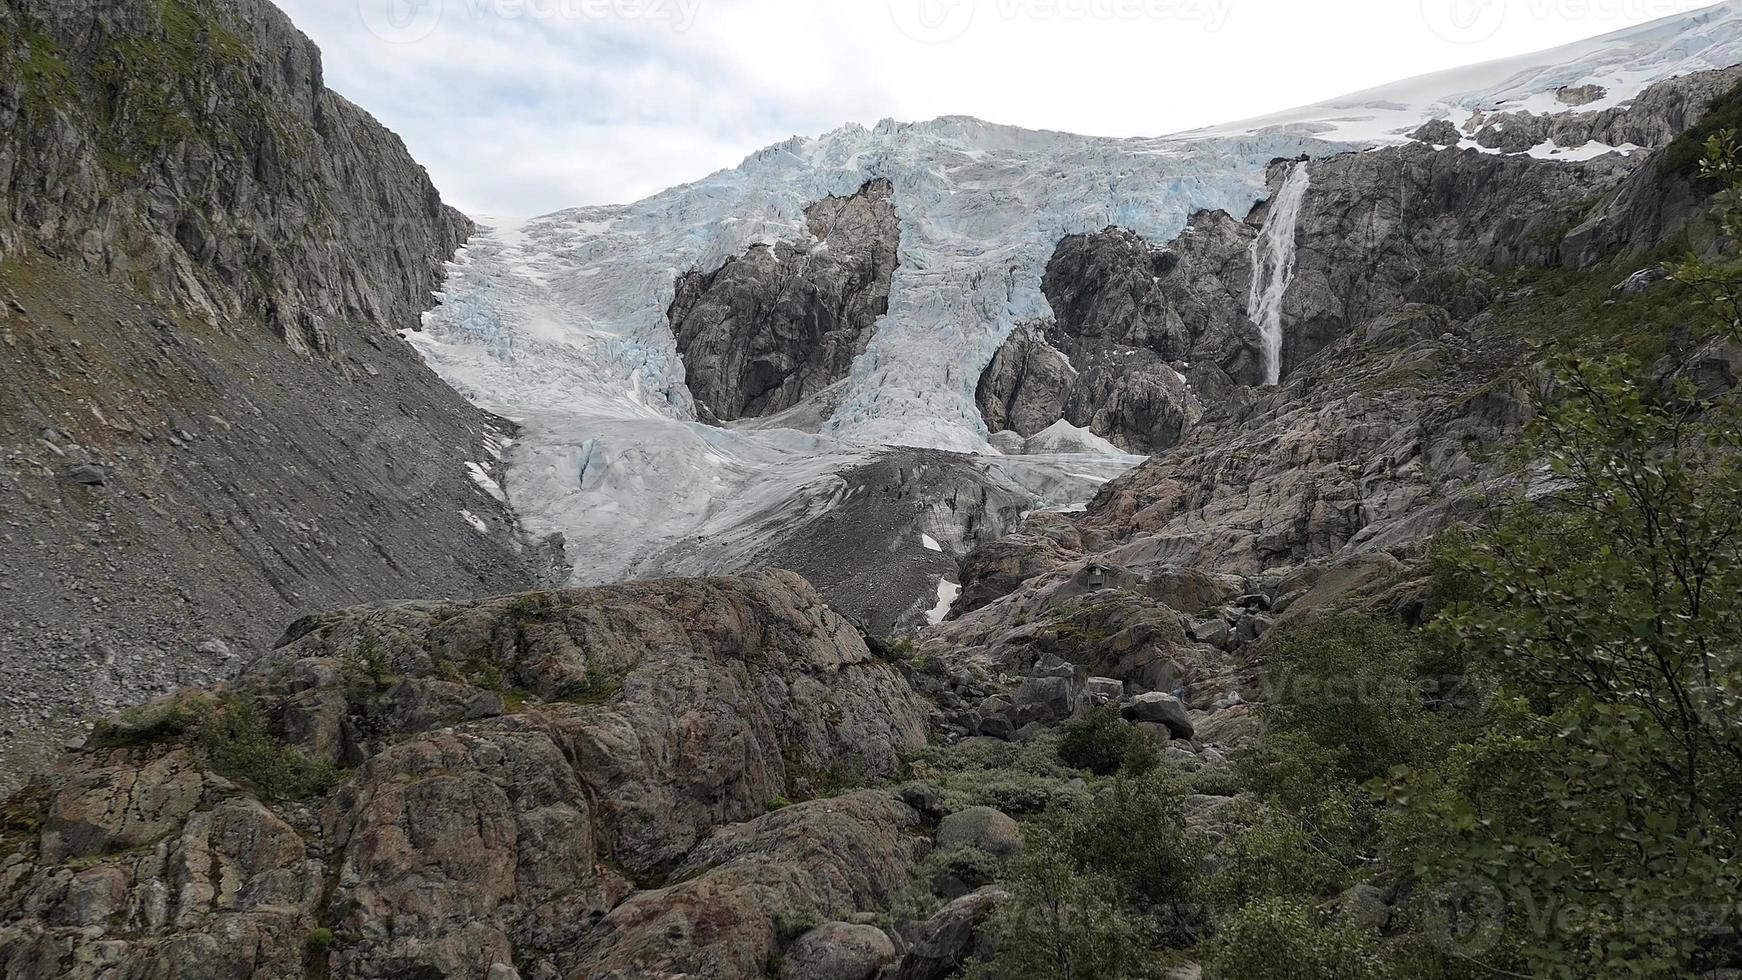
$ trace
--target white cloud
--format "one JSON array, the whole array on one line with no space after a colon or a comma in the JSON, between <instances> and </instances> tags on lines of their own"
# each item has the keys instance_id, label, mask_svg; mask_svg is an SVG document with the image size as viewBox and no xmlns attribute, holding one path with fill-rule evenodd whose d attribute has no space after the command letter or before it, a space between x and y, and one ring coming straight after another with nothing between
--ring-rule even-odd
<instances>
[{"instance_id":1,"label":"white cloud","mask_svg":"<svg viewBox=\"0 0 1742 980\"><path fill-rule=\"evenodd\" d=\"M581 204L620 203L735 165L752 151L795 134L818 134L845 123L967 114L1018 125L1112 136L1158 135L1257 115L1444 68L1536 50L1709 4L1709 0L276 0L325 51L327 82L397 130L454 204L474 213L528 215Z\"/></svg>"}]
</instances>

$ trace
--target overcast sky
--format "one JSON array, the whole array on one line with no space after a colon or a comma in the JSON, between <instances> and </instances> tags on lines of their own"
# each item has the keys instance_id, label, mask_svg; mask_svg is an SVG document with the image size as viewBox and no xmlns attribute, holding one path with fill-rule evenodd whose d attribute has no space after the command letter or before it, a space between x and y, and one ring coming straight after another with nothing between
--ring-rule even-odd
<instances>
[{"instance_id":1,"label":"overcast sky","mask_svg":"<svg viewBox=\"0 0 1742 980\"><path fill-rule=\"evenodd\" d=\"M1303 105L1418 74L1550 47L1710 4L1713 0L275 0L324 49L327 83L398 131L452 204L476 215L527 216L583 204L625 203L740 162L750 152L795 134L818 135L844 123L968 114L1003 123L1107 136L1160 135Z\"/></svg>"}]
</instances>

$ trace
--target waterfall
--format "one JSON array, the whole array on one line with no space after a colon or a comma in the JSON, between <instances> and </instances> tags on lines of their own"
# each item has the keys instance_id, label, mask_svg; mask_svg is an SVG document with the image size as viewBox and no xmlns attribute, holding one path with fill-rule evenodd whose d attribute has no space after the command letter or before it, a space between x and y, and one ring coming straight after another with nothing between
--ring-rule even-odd
<instances>
[{"instance_id":1,"label":"waterfall","mask_svg":"<svg viewBox=\"0 0 1742 980\"><path fill-rule=\"evenodd\" d=\"M1283 300L1294 275L1296 255L1296 229L1300 210L1310 183L1307 163L1303 161L1295 166L1271 204L1265 224L1251 246L1252 277L1247 310L1249 318L1260 328L1265 383L1272 386L1280 383L1283 339L1282 324Z\"/></svg>"}]
</instances>

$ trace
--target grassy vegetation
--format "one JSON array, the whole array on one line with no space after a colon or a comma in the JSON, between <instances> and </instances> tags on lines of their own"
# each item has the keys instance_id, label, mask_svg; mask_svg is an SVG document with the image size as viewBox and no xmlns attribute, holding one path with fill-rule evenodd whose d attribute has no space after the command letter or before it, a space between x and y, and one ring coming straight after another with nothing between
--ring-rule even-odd
<instances>
[{"instance_id":1,"label":"grassy vegetation","mask_svg":"<svg viewBox=\"0 0 1742 980\"><path fill-rule=\"evenodd\" d=\"M942 805L953 811L976 806L991 806L1015 817L1072 807L1086 800L1088 793L1077 782L1081 774L1059 760L1059 736L1053 732L1022 745L978 740L951 746L931 746L908 754L903 760L903 778L909 785L926 787L936 792Z\"/></svg>"},{"instance_id":2,"label":"grassy vegetation","mask_svg":"<svg viewBox=\"0 0 1742 980\"><path fill-rule=\"evenodd\" d=\"M0 29L0 72L17 79L24 94L27 125L44 125L49 113L60 112L89 122L104 169L122 181L138 178L150 163L181 142L192 141L236 152L270 137L287 157L296 158L311 149L316 138L309 128L256 96L249 68L256 58L248 41L224 27L213 0L140 0L138 13L151 25L139 35L108 34L76 55L61 48L45 30L18 15L9 29ZM240 113L215 115L208 107L216 94L222 106L236 106Z\"/></svg>"},{"instance_id":3,"label":"grassy vegetation","mask_svg":"<svg viewBox=\"0 0 1742 980\"><path fill-rule=\"evenodd\" d=\"M27 29L15 35L0 29L0 51L4 51L6 65L19 81L27 116L42 117L58 106L67 104L72 96L72 69L59 46L52 37L38 30Z\"/></svg>"},{"instance_id":4,"label":"grassy vegetation","mask_svg":"<svg viewBox=\"0 0 1742 980\"><path fill-rule=\"evenodd\" d=\"M116 720L98 724L89 742L96 749L135 748L169 744L186 746L211 771L246 785L265 800L299 800L323 795L339 783L343 772L329 760L317 759L281 743L272 733L259 701L249 697L227 696L216 698L185 698L124 711Z\"/></svg>"},{"instance_id":5,"label":"grassy vegetation","mask_svg":"<svg viewBox=\"0 0 1742 980\"><path fill-rule=\"evenodd\" d=\"M1503 337L1534 343L1627 352L1648 363L1663 354L1670 339L1706 316L1700 293L1674 281L1665 282L1645 293L1621 296L1613 288L1634 272L1658 262L1678 259L1687 251L1684 243L1675 243L1643 258L1600 264L1587 269L1556 268L1518 271L1512 275L1510 288L1532 290L1531 294L1496 307L1497 325Z\"/></svg>"},{"instance_id":6,"label":"grassy vegetation","mask_svg":"<svg viewBox=\"0 0 1742 980\"><path fill-rule=\"evenodd\" d=\"M252 56L248 45L237 36L223 28L207 0L148 0L162 35L117 39L104 48L90 66L90 76L99 96L96 108L102 136L102 152L106 166L121 176L134 176L166 147L194 137L213 144L235 141L234 132L204 117L200 90L213 84L248 90L243 70Z\"/></svg>"},{"instance_id":7,"label":"grassy vegetation","mask_svg":"<svg viewBox=\"0 0 1742 980\"><path fill-rule=\"evenodd\" d=\"M1698 125L1676 138L1663 152L1660 172L1669 178L1688 178L1698 175L1706 155L1707 143L1710 138L1726 131L1742 131L1742 85L1738 85L1715 101Z\"/></svg>"}]
</instances>

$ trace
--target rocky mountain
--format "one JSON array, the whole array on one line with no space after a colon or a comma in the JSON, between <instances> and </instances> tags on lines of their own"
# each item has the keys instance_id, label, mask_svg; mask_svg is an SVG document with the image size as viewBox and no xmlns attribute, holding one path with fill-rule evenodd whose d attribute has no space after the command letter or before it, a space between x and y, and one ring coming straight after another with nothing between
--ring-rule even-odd
<instances>
[{"instance_id":1,"label":"rocky mountain","mask_svg":"<svg viewBox=\"0 0 1742 980\"><path fill-rule=\"evenodd\" d=\"M813 246L788 242L757 246L708 274L696 269L680 278L668 316L687 370L686 381L704 416L723 421L775 414L794 407L842 380L869 343L879 318L888 311L890 287L897 264L900 234L890 181L876 179L847 198L830 197L812 204L804 214Z\"/></svg>"},{"instance_id":2,"label":"rocky mountain","mask_svg":"<svg viewBox=\"0 0 1742 980\"><path fill-rule=\"evenodd\" d=\"M470 221L447 207L397 138L322 84L320 53L269 3L196 0L67 4L21 0L0 5L0 417L0 688L0 785L8 786L100 715L186 683L208 680L265 650L289 617L377 597L502 593L533 583L510 512L468 474L467 463L491 470L512 426L474 409L432 374L396 332L415 328L451 252L471 233Z\"/></svg>"},{"instance_id":3,"label":"rocky mountain","mask_svg":"<svg viewBox=\"0 0 1742 980\"><path fill-rule=\"evenodd\" d=\"M13 143L7 212L21 216L3 271L6 632L0 669L32 706L63 696L69 709L5 743L23 761L80 713L105 715L0 807L0 971L9 979L151 975L809 980L947 980L1013 939L1005 912L1035 880L1023 857L1093 823L1100 852L1158 856L1166 827L1206 844L1181 864L1236 889L1255 809L1238 762L1264 735L1265 636L1336 609L1419 625L1434 606L1421 561L1431 537L1518 478L1499 460L1532 412L1517 379L1537 342L1583 337L1649 353L1658 374L1728 391L1742 375L1734 347L1690 343L1682 322L1696 301L1659 264L1669 256L1727 249L1703 219L1715 187L1686 161L1742 104L1742 69L1719 65L1742 7L1667 22L1686 71L1612 73L1613 64L1649 61L1629 34L1529 75L1488 80L1493 99L1357 98L1394 126L1382 141L1322 131L1313 114L1228 133L1122 142L1028 133L961 119L850 130L764 150L738 169L624 208L592 208L481 230L457 256L426 331L399 338L464 229L391 137L318 87L318 58L277 12L242 0L166 0L103 12L9 7L6 83L29 124L63 130L70 155ZM111 171L98 118L135 118L140 102L112 84L118 43L220 60L230 84L207 89L203 70L163 90L177 122L134 170ZM1312 906L1330 924L1398 928L1411 895L1366 884ZM267 165L247 120L293 120L299 105L326 151ZM1177 809L1133 826L1125 782L1134 760L1179 782ZM1196 977L1204 926L1178 908L1160 975ZM52 211L58 168L137 212ZM318 236L294 216L340 198L360 152L375 182ZM1263 851L1256 859L1305 879L1312 857ZM86 86L75 106L41 101L42 84ZM236 279L233 256L280 256ZM1098 919L1117 912L1106 895L1084 893ZM177 234L191 207L211 230Z\"/></svg>"}]
</instances>

